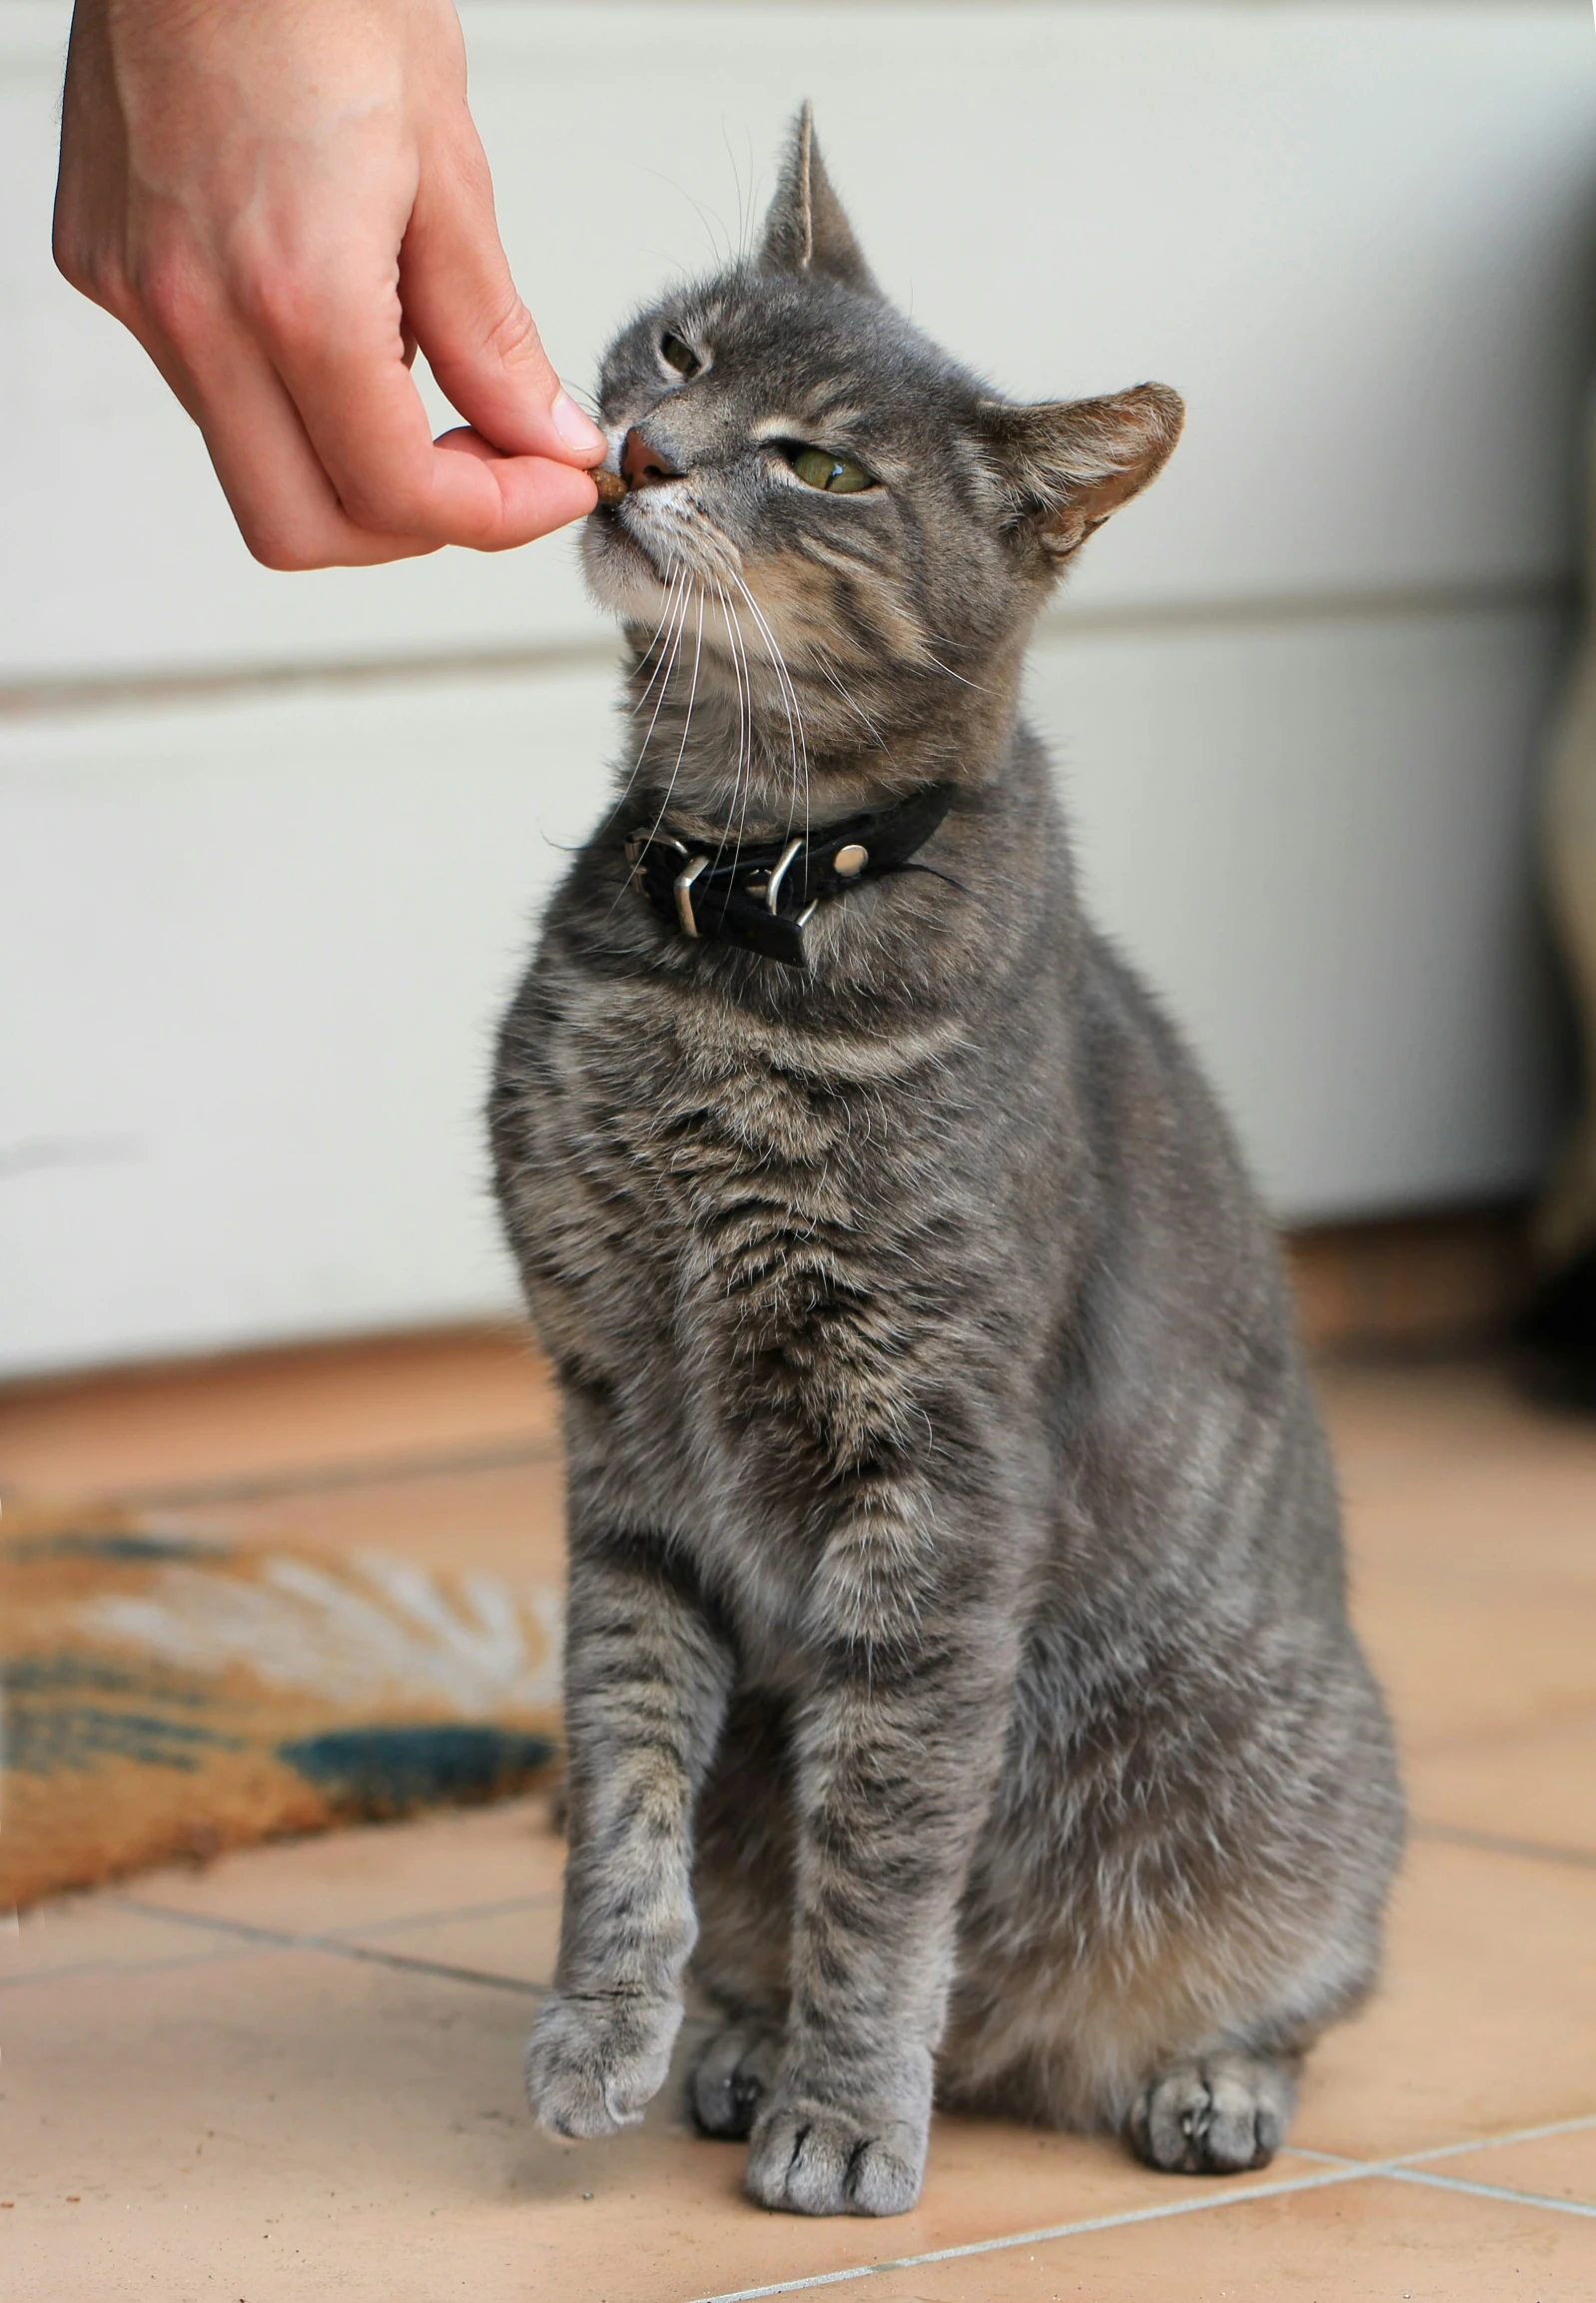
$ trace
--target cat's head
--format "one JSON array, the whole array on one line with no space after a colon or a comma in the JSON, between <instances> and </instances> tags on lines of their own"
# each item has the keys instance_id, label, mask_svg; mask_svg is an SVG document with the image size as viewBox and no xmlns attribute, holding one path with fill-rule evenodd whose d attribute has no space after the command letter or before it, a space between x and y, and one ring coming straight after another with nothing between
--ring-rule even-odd
<instances>
[{"instance_id":1,"label":"cat's head","mask_svg":"<svg viewBox=\"0 0 1596 2303\"><path fill-rule=\"evenodd\" d=\"M590 586L662 668L667 648L708 687L733 685L773 710L798 701L812 737L859 746L866 720L882 739L948 712L957 682L975 685L995 658L1013 662L1038 605L1089 535L1156 475L1177 442L1184 413L1178 394L1155 383L1096 399L1022 406L999 398L883 300L824 170L806 106L797 123L757 257L671 294L624 329L603 361L598 412L631 490L588 520L583 547Z\"/></svg>"}]
</instances>

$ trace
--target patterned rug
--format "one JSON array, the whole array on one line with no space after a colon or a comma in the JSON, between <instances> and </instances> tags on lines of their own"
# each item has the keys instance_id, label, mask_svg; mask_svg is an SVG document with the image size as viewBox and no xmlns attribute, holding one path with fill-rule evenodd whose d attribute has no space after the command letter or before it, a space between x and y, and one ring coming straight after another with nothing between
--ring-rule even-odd
<instances>
[{"instance_id":1,"label":"patterned rug","mask_svg":"<svg viewBox=\"0 0 1596 2303\"><path fill-rule=\"evenodd\" d=\"M557 1760L560 1593L474 1573L446 1575L378 1553L332 1554L286 1545L207 1542L163 1532L155 1516L7 1512L0 1542L0 1907L24 1907L50 1894L94 1885L164 1861L441 1803L489 1799L524 1789Z\"/></svg>"}]
</instances>

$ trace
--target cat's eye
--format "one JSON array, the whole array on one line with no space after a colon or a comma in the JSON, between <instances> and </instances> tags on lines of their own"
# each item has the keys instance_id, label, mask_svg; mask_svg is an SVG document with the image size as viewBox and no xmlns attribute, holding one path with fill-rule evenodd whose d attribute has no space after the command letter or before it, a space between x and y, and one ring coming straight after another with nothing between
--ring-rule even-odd
<instances>
[{"instance_id":1,"label":"cat's eye","mask_svg":"<svg viewBox=\"0 0 1596 2303\"><path fill-rule=\"evenodd\" d=\"M803 447L792 451L790 459L795 474L808 486L830 492L856 492L870 488L875 484L870 475L856 462L819 448Z\"/></svg>"},{"instance_id":2,"label":"cat's eye","mask_svg":"<svg viewBox=\"0 0 1596 2303\"><path fill-rule=\"evenodd\" d=\"M672 332L667 331L661 338L659 351L662 361L685 380L690 380L701 372L704 364L689 344Z\"/></svg>"}]
</instances>

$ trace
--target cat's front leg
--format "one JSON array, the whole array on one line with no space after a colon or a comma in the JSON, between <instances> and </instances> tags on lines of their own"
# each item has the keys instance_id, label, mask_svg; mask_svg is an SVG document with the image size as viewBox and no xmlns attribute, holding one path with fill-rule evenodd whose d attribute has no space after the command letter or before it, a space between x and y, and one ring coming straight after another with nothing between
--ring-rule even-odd
<instances>
[{"instance_id":1,"label":"cat's front leg","mask_svg":"<svg viewBox=\"0 0 1596 2303\"><path fill-rule=\"evenodd\" d=\"M752 2129L746 2187L763 2206L812 2214L895 2214L913 2206L921 2190L932 2102L934 2057L945 2019L960 1897L1001 1754L1015 1658L1012 1599L977 1567L978 1541L927 1568L925 1540L870 1519L833 1541L821 1598L826 1617L815 1686L796 1724L797 1866L788 2028L780 2065Z\"/></svg>"},{"instance_id":2,"label":"cat's front leg","mask_svg":"<svg viewBox=\"0 0 1596 2303\"><path fill-rule=\"evenodd\" d=\"M650 1538L610 1539L582 1530L574 1508L565 1679L569 1781L568 1862L555 1987L539 2012L526 2053L527 2096L541 2124L566 2136L592 2137L636 2121L663 2081L682 2015L681 1982L696 1931L690 1889L692 1805L720 1732L731 1675L730 1658L666 1543Z\"/></svg>"}]
</instances>

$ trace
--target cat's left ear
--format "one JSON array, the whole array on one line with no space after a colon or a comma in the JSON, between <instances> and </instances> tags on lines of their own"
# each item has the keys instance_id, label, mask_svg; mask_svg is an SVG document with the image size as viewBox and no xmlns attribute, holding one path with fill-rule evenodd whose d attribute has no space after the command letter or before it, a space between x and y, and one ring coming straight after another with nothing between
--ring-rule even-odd
<instances>
[{"instance_id":1,"label":"cat's left ear","mask_svg":"<svg viewBox=\"0 0 1596 2303\"><path fill-rule=\"evenodd\" d=\"M813 131L812 106L806 101L798 115L774 199L767 216L757 269L768 274L831 279L861 295L881 296L826 172Z\"/></svg>"},{"instance_id":2,"label":"cat's left ear","mask_svg":"<svg viewBox=\"0 0 1596 2303\"><path fill-rule=\"evenodd\" d=\"M1010 495L1014 517L1031 525L1044 549L1055 559L1067 559L1117 509L1152 482L1172 453L1184 424L1184 401L1172 388L1151 382L1119 393L1078 401L1019 407L996 401L982 402L979 413L986 446Z\"/></svg>"}]
</instances>

